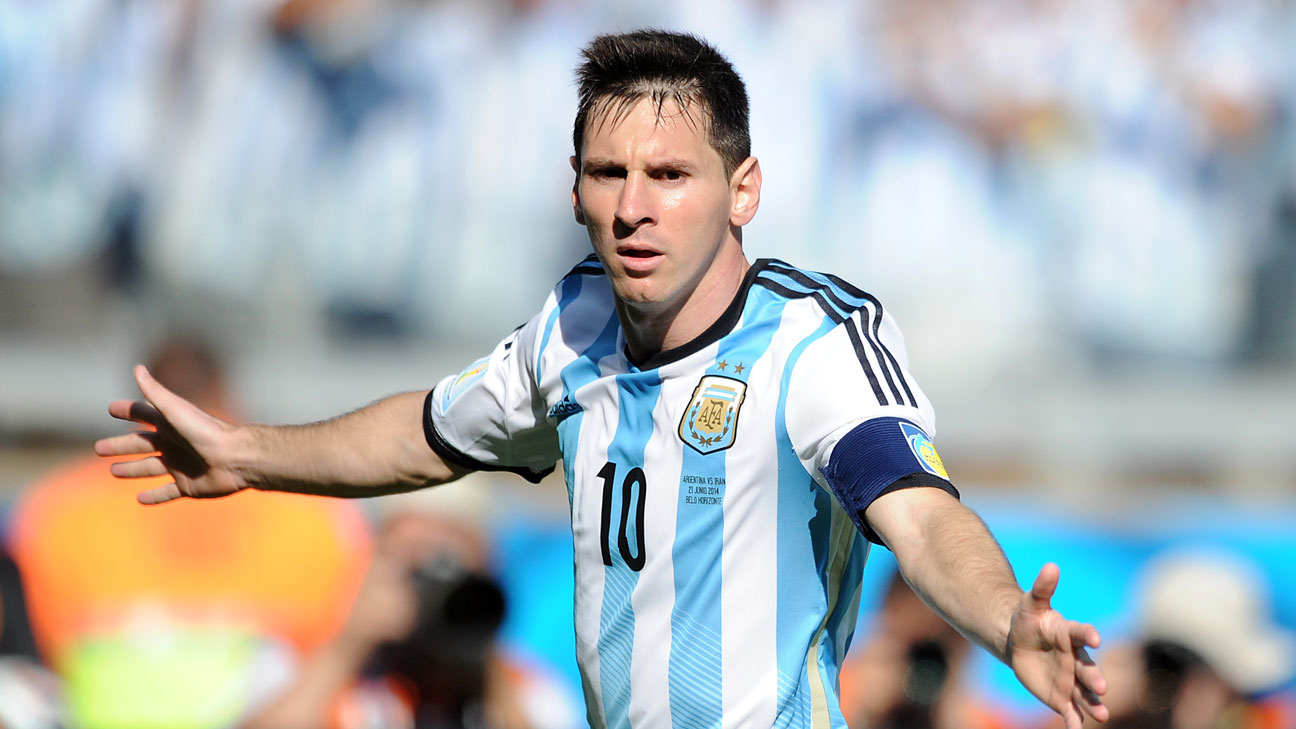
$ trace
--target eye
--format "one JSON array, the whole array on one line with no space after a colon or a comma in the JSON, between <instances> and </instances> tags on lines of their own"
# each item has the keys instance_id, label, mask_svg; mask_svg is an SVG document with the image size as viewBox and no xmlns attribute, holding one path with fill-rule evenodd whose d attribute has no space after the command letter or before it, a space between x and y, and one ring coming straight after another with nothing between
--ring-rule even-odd
<instances>
[{"instance_id":1,"label":"eye","mask_svg":"<svg viewBox=\"0 0 1296 729\"><path fill-rule=\"evenodd\" d=\"M655 172L653 176L657 179L672 182L682 181L686 176L685 173L680 170L667 168Z\"/></svg>"},{"instance_id":2,"label":"eye","mask_svg":"<svg viewBox=\"0 0 1296 729\"><path fill-rule=\"evenodd\" d=\"M619 167L599 167L590 171L590 175L597 179L622 179L626 177L626 169Z\"/></svg>"}]
</instances>

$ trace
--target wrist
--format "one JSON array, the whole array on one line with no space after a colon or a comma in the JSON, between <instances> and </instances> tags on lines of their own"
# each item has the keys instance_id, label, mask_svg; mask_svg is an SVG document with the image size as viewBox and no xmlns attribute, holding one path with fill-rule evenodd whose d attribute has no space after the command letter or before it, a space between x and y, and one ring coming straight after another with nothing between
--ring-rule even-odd
<instances>
[{"instance_id":1,"label":"wrist","mask_svg":"<svg viewBox=\"0 0 1296 729\"><path fill-rule=\"evenodd\" d=\"M1003 652L1001 660L1010 667L1013 667L1013 657L1015 652L1022 648L1022 641L1026 640L1027 648L1034 639L1030 632L1034 629L1032 621L1034 617L1028 609L1029 592L1014 587L1014 599L1007 612L1008 618L1007 631L1002 642Z\"/></svg>"},{"instance_id":2,"label":"wrist","mask_svg":"<svg viewBox=\"0 0 1296 729\"><path fill-rule=\"evenodd\" d=\"M1007 590L1003 593L1002 604L997 613L999 617L995 626L995 635L991 650L1001 661L1011 667L1014 644L1014 631L1021 617L1020 612L1021 603L1024 592L1018 587L1014 585L1011 590Z\"/></svg>"},{"instance_id":3,"label":"wrist","mask_svg":"<svg viewBox=\"0 0 1296 729\"><path fill-rule=\"evenodd\" d=\"M221 465L235 478L237 488L264 488L269 480L265 470L266 457L261 451L267 439L257 431L263 430L267 426L226 424L222 438L224 446L222 452L226 454L226 462Z\"/></svg>"}]
</instances>

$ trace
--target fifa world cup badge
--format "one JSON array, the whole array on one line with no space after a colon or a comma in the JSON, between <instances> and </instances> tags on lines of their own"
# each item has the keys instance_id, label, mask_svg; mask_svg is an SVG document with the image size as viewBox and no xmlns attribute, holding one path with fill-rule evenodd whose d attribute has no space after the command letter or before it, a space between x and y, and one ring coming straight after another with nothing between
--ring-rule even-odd
<instances>
[{"instance_id":1,"label":"fifa world cup badge","mask_svg":"<svg viewBox=\"0 0 1296 729\"><path fill-rule=\"evenodd\" d=\"M908 423L900 422L900 427L913 453L917 458L922 468L935 475L948 480L949 476L940 457L931 441L922 430Z\"/></svg>"},{"instance_id":2,"label":"fifa world cup badge","mask_svg":"<svg viewBox=\"0 0 1296 729\"><path fill-rule=\"evenodd\" d=\"M746 383L737 379L716 375L709 375L701 378L684 413L679 426L679 435L684 442L698 452L704 455L729 448L735 441L738 416L745 397Z\"/></svg>"}]
</instances>

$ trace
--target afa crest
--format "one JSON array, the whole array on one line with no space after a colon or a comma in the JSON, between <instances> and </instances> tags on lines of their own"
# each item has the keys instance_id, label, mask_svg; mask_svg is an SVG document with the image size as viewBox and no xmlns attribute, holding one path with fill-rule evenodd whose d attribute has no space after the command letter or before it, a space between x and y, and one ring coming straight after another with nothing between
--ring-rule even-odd
<instances>
[{"instance_id":1,"label":"afa crest","mask_svg":"<svg viewBox=\"0 0 1296 729\"><path fill-rule=\"evenodd\" d=\"M738 416L745 397L746 383L737 379L716 375L709 375L701 378L684 413L679 426L679 434L682 440L696 451L704 455L729 448L735 441Z\"/></svg>"}]
</instances>

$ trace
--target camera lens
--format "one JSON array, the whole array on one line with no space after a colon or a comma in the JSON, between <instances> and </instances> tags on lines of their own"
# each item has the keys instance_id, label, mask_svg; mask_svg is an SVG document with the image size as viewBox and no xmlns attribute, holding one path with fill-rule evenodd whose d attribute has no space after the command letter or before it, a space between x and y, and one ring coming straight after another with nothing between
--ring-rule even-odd
<instances>
[{"instance_id":1,"label":"camera lens","mask_svg":"<svg viewBox=\"0 0 1296 729\"><path fill-rule=\"evenodd\" d=\"M505 605L504 595L501 590L492 580L476 574L465 574L451 587L445 596L441 619L448 626L459 628L473 628L492 631L499 627L504 617Z\"/></svg>"},{"instance_id":2,"label":"camera lens","mask_svg":"<svg viewBox=\"0 0 1296 729\"><path fill-rule=\"evenodd\" d=\"M931 706L937 701L943 689L948 673L948 666L945 648L941 643L934 641L921 641L911 646L908 655L908 664L905 677L905 697L912 703L922 706Z\"/></svg>"}]
</instances>

